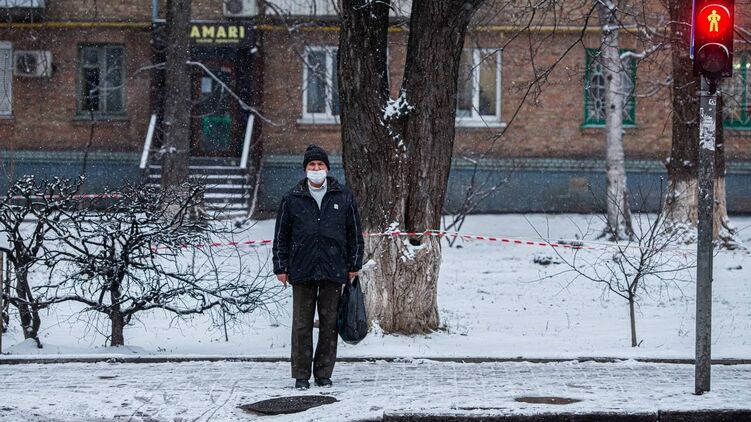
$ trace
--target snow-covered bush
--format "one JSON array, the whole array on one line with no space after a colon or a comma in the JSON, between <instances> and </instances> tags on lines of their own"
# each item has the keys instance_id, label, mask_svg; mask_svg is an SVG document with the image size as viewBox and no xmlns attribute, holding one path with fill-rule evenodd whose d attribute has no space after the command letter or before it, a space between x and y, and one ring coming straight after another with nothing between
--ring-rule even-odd
<instances>
[{"instance_id":1,"label":"snow-covered bush","mask_svg":"<svg viewBox=\"0 0 751 422\"><path fill-rule=\"evenodd\" d=\"M38 334L41 323L39 311L50 305L38 296L29 281L29 273L33 267L48 259L49 252L46 241L49 233L58 231L63 221L72 218L78 211L77 194L84 181L82 177L74 179L49 179L37 180L34 176L27 175L14 182L0 199L0 250L5 252L12 269L12 280L7 280L2 289L3 302L11 304L17 309L24 337L36 341L38 347L42 347Z\"/></svg>"},{"instance_id":2,"label":"snow-covered bush","mask_svg":"<svg viewBox=\"0 0 751 422\"><path fill-rule=\"evenodd\" d=\"M118 199L104 210L88 210L66 224L54 241L58 246L47 262L51 269L48 283L38 288L38 292L48 303L75 302L83 304L83 312L104 314L109 320L109 345L114 346L125 345L124 328L133 322L139 313L159 309L181 317L214 311L224 318L250 312L274 300L277 284L267 283L259 265L243 265L240 252L235 253L236 258L231 265L206 247L220 236L233 235L231 231L217 228L209 219L192 217L193 209L200 205L203 186L187 184L180 189L165 192L142 186L127 186L120 190Z\"/></svg>"}]
</instances>

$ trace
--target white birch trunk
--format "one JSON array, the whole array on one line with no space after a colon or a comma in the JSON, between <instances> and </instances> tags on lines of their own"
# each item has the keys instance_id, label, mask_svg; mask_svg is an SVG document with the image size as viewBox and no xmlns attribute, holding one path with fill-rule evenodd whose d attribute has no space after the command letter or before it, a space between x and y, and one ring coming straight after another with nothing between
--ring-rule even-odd
<instances>
[{"instance_id":1,"label":"white birch trunk","mask_svg":"<svg viewBox=\"0 0 751 422\"><path fill-rule=\"evenodd\" d=\"M625 155L623 145L623 117L626 94L622 83L623 73L627 71L620 57L618 23L615 16L615 6L610 0L599 0L598 5L598 10L602 27L602 39L601 56L606 84L606 160L607 164L606 181L606 196L607 216L606 227L603 234L613 240L620 240L627 239L632 236L633 232L631 221L631 215L628 199L627 181L625 167Z\"/></svg>"}]
</instances>

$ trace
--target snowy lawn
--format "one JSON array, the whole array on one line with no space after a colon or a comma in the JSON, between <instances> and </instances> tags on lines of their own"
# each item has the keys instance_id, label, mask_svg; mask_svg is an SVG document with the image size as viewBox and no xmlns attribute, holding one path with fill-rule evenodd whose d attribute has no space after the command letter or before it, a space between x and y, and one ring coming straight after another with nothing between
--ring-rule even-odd
<instances>
[{"instance_id":1,"label":"snowy lawn","mask_svg":"<svg viewBox=\"0 0 751 422\"><path fill-rule=\"evenodd\" d=\"M550 248L476 240L456 242L460 247L444 247L438 298L442 329L427 336L385 336L377 328L358 346L340 344L339 355L347 357L496 357L565 358L596 356L628 358L694 358L694 270L682 281L652 287L648 295L641 297L637 311L637 333L641 347L630 348L628 309L625 300L603 290L603 286L583 279L572 280L574 274L559 274L568 268L563 264L539 265L532 261L540 254L555 257ZM213 326L209 319L199 316L186 321L179 321L162 312L147 313L125 331L126 348L103 348L107 320L92 324L88 316L81 316L74 305L60 305L43 314L42 341L46 347L37 350L30 342L24 342L16 318L12 319L10 332L3 336L3 351L17 357L29 355L81 355L96 354L289 357L292 289L286 289L282 302L269 313L260 312L229 328L227 342L222 328ZM751 358L751 256L746 252L720 252L715 258L713 349L714 358ZM571 239L589 226L588 239L603 226L597 216L579 215L483 215L469 217L461 233L540 240L539 231L547 240ZM751 217L732 217L733 223L741 229L740 239L751 247ZM273 220L258 222L249 236L253 239L273 238ZM263 257L270 253L270 246L254 248ZM686 262L693 260L692 254L676 252ZM573 257L573 250L560 250L562 256ZM602 254L598 251L578 251L582 254Z\"/></svg>"}]
</instances>

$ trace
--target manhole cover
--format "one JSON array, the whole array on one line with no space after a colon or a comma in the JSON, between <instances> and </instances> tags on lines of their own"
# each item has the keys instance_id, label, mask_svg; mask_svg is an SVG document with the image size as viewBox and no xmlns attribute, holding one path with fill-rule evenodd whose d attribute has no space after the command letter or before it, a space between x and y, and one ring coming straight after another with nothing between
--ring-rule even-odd
<instances>
[{"instance_id":1,"label":"manhole cover","mask_svg":"<svg viewBox=\"0 0 751 422\"><path fill-rule=\"evenodd\" d=\"M306 396L297 396L283 397L265 400L254 403L239 406L239 408L245 411L268 415L288 414L301 412L311 408L334 403L338 401L336 398L329 396L310 395Z\"/></svg>"},{"instance_id":2,"label":"manhole cover","mask_svg":"<svg viewBox=\"0 0 751 422\"><path fill-rule=\"evenodd\" d=\"M515 401L520 402L536 404L540 404L563 405L570 404L582 401L577 399L558 397L547 396L542 396L540 397L521 397L515 398Z\"/></svg>"}]
</instances>

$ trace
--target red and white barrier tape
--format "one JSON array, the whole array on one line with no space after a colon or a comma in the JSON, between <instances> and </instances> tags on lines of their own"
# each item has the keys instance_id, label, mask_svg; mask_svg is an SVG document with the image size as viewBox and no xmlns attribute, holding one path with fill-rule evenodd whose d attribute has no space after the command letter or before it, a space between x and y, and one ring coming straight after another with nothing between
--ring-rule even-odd
<instances>
[{"instance_id":1,"label":"red and white barrier tape","mask_svg":"<svg viewBox=\"0 0 751 422\"><path fill-rule=\"evenodd\" d=\"M556 242L547 242L527 240L493 236L464 234L456 232L450 232L435 230L430 230L423 232L406 232L396 231L381 233L368 233L364 236L374 237L379 236L406 236L410 237L419 236L454 237L466 240L483 240L493 242L497 242L509 244L535 246L577 249L595 249L581 244L572 244Z\"/></svg>"},{"instance_id":2,"label":"red and white barrier tape","mask_svg":"<svg viewBox=\"0 0 751 422\"><path fill-rule=\"evenodd\" d=\"M572 249L576 250L583 249L591 250L595 248L581 244L571 244L556 242L547 242L517 239L501 237L463 234L456 232L449 232L433 230L429 230L421 233L417 232L407 232L395 231L380 233L364 233L365 237L389 236L393 237L406 236L410 237L419 236L454 237L460 238L466 240L481 240L506 244L560 248ZM203 244L187 245L182 245L181 249L195 248L199 248L197 249L233 246L259 246L272 244L274 240L266 239L260 240L252 240L225 242L216 242ZM151 249L155 252L160 249L167 249L167 247L160 246Z\"/></svg>"},{"instance_id":3,"label":"red and white barrier tape","mask_svg":"<svg viewBox=\"0 0 751 422\"><path fill-rule=\"evenodd\" d=\"M195 248L217 247L232 246L249 246L268 245L273 243L273 240L267 239L261 240L255 240L235 241L223 243L224 242L217 242L204 244L186 245L181 246L182 249L186 249L190 247Z\"/></svg>"},{"instance_id":4,"label":"red and white barrier tape","mask_svg":"<svg viewBox=\"0 0 751 422\"><path fill-rule=\"evenodd\" d=\"M30 198L43 198L53 200L64 198L77 199L118 199L122 198L122 194L81 194L68 197L61 195L37 196L33 196ZM26 196L13 196L9 199L14 200L26 199Z\"/></svg>"}]
</instances>

